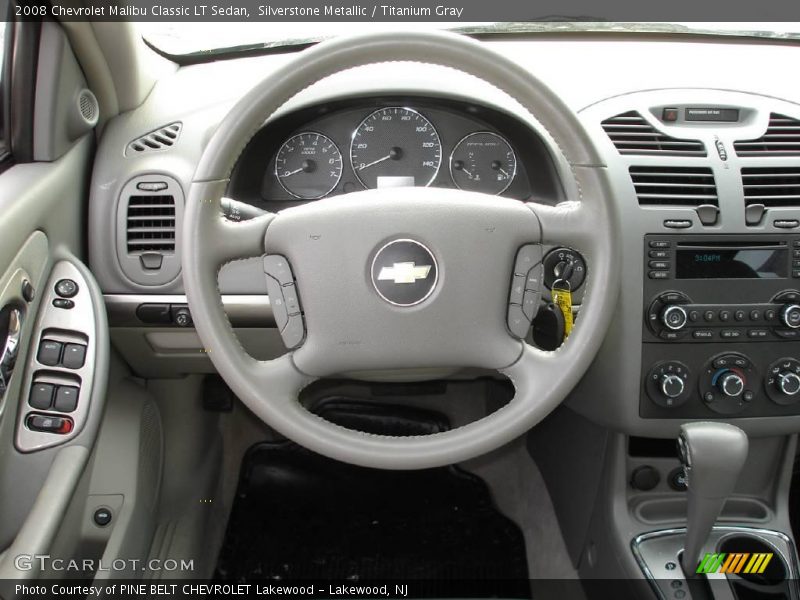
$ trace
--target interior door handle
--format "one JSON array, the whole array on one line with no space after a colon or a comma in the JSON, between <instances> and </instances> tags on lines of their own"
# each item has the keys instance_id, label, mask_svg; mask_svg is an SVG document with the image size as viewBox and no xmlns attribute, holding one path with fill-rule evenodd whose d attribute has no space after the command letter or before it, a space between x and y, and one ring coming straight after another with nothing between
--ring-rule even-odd
<instances>
[{"instance_id":1,"label":"interior door handle","mask_svg":"<svg viewBox=\"0 0 800 600\"><path fill-rule=\"evenodd\" d=\"M0 336L4 331L4 340L0 352L0 399L3 397L8 386L15 366L19 348L20 336L22 327L23 315L19 309L6 306L0 313Z\"/></svg>"}]
</instances>

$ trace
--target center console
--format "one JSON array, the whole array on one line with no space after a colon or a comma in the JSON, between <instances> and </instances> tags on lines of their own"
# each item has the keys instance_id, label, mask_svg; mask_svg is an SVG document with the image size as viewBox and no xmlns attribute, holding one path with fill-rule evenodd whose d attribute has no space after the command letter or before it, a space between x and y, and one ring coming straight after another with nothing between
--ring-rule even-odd
<instances>
[{"instance_id":1,"label":"center console","mask_svg":"<svg viewBox=\"0 0 800 600\"><path fill-rule=\"evenodd\" d=\"M691 418L784 416L800 414L800 362L797 358L800 343L800 235L690 235L647 235L644 239L644 322L642 326L642 372L639 414L644 418Z\"/></svg>"}]
</instances>

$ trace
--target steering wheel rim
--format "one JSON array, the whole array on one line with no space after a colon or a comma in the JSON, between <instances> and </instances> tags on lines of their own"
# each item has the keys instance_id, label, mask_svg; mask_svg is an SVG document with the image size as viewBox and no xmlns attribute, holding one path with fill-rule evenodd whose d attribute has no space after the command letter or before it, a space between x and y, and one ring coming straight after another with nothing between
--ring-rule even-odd
<instances>
[{"instance_id":1,"label":"steering wheel rim","mask_svg":"<svg viewBox=\"0 0 800 600\"><path fill-rule=\"evenodd\" d=\"M197 331L215 367L237 395L262 420L288 438L320 454L362 466L395 469L427 468L459 462L488 452L525 433L561 403L592 362L607 329L615 304L618 285L618 238L612 198L597 151L576 116L546 86L516 64L465 37L446 33L417 32L400 34L371 34L331 40L299 53L298 58L271 74L236 104L212 137L202 156L189 191L185 212L182 257L184 286ZM409 61L453 67L493 84L521 104L551 136L570 166L579 190L592 190L592 199L580 198L551 207L494 198L492 206L468 193L426 189L405 190L405 212L393 214L399 233L404 226L417 230L423 225L412 215L432 205L464 216L463 228L487 216L512 238L492 256L496 258L527 237L531 243L566 244L582 252L592 267L586 286L579 320L567 341L557 351L545 352L517 340L494 338L502 352L488 364L509 378L517 391L510 404L480 420L443 433L417 437L378 436L343 428L308 412L297 399L300 391L317 377L328 375L323 362L310 359L313 349L292 351L272 361L259 361L249 356L239 343L224 312L217 283L218 270L227 262L268 253L292 253L303 265L306 258L289 243L310 223L321 225L315 214L329 206L328 217L347 214L353 203L344 196L239 223L224 220L220 205L232 168L250 138L277 109L302 90L325 77L353 67L392 61ZM306 283L309 316L321 310L321 295ZM393 202L385 193L372 192L371 207ZM451 205L436 205L437 196L455 195ZM451 264L450 282L459 280L456 266ZM309 335L308 348L319 347ZM359 285L355 271L351 283ZM335 228L325 232L335 236Z\"/></svg>"}]
</instances>

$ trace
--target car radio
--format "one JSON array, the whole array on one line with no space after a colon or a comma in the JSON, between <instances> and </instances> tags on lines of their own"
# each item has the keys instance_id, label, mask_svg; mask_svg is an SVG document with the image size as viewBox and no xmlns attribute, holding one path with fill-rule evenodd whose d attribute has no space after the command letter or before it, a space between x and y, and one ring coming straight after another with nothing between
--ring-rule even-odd
<instances>
[{"instance_id":1,"label":"car radio","mask_svg":"<svg viewBox=\"0 0 800 600\"><path fill-rule=\"evenodd\" d=\"M796 360L797 347L788 342L800 341L800 235L763 234L759 235L647 235L644 239L644 284L642 338L642 379L640 415L647 418L699 418L723 415L734 417L800 414L800 361Z\"/></svg>"},{"instance_id":2,"label":"car radio","mask_svg":"<svg viewBox=\"0 0 800 600\"><path fill-rule=\"evenodd\" d=\"M667 342L678 341L693 342L759 340L800 340L800 237L763 236L753 239L720 236L698 239L693 236L647 236L645 240L646 298L645 315L647 333L644 339Z\"/></svg>"}]
</instances>

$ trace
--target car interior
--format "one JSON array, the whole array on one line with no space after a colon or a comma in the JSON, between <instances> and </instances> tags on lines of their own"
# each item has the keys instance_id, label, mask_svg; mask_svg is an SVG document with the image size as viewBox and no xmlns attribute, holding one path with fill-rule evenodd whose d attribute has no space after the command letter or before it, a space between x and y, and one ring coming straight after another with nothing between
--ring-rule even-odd
<instances>
[{"instance_id":1,"label":"car interior","mask_svg":"<svg viewBox=\"0 0 800 600\"><path fill-rule=\"evenodd\" d=\"M0 208L0 595L10 600L47 581L133 582L156 585L203 581L222 596L241 584L322 582L409 584L409 597L764 599L800 599L794 529L800 526L800 484L795 474L800 407L800 94L791 67L800 50L792 37L678 28L552 28L454 32L415 27L349 32L281 44L250 45L181 54L166 51L134 22L17 17L11 4L3 32ZM340 597L358 597L359 589L344 587Z\"/></svg>"}]
</instances>

